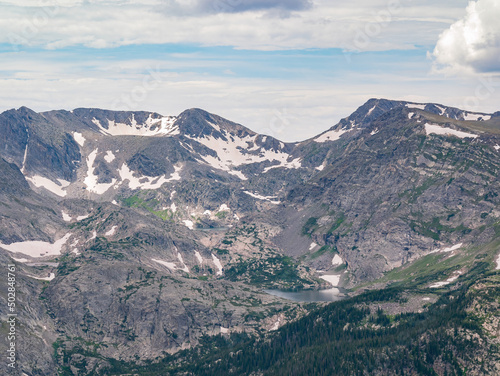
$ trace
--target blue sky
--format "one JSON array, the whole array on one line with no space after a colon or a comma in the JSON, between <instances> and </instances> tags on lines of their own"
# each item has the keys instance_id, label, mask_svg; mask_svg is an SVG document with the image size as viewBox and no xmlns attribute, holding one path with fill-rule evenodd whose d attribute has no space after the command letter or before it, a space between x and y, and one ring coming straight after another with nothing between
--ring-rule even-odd
<instances>
[{"instance_id":1,"label":"blue sky","mask_svg":"<svg viewBox=\"0 0 500 376\"><path fill-rule=\"evenodd\" d=\"M333 0L121 0L0 0L0 110L27 106L37 111L94 107L121 110L148 110L175 116L186 108L199 107L241 123L252 129L288 141L296 141L311 137L330 127L372 97L380 97L446 104L484 112L498 111L497 97L500 48L499 6L495 0L464 1L358 0L347 3Z\"/></svg>"}]
</instances>

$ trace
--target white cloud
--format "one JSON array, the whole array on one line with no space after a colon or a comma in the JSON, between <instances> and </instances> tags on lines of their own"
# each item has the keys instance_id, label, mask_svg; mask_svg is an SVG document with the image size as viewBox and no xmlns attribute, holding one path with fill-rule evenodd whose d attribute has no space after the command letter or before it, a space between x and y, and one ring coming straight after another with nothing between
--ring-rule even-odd
<instances>
[{"instance_id":1,"label":"white cloud","mask_svg":"<svg viewBox=\"0 0 500 376\"><path fill-rule=\"evenodd\" d=\"M435 59L435 66L437 70L454 73L473 72L500 72L500 3L496 0L479 0L475 2L470 2L466 9L466 15L461 19L453 24L445 31L440 36L432 55Z\"/></svg>"},{"instance_id":2,"label":"white cloud","mask_svg":"<svg viewBox=\"0 0 500 376\"><path fill-rule=\"evenodd\" d=\"M298 11L311 8L312 4L310 0L194 0L190 1L182 0L168 0L163 2L163 8L165 12L170 13L177 14L218 13L235 13L258 10L280 9L286 11Z\"/></svg>"},{"instance_id":3,"label":"white cloud","mask_svg":"<svg viewBox=\"0 0 500 376\"><path fill-rule=\"evenodd\" d=\"M363 0L351 3L316 0L312 7L309 0L213 0L166 1L156 0L109 0L105 1L85 0L25 0L14 1L0 1L0 43L11 43L15 45L32 45L55 49L67 46L82 45L94 48L102 48L136 44L192 43L207 46L232 46L236 48L270 50L316 48L340 48L362 50L412 49L414 45L428 45L434 42L437 34L459 10L459 5L447 4L433 7L425 2L417 6L403 0L387 2L387 0Z\"/></svg>"}]
</instances>

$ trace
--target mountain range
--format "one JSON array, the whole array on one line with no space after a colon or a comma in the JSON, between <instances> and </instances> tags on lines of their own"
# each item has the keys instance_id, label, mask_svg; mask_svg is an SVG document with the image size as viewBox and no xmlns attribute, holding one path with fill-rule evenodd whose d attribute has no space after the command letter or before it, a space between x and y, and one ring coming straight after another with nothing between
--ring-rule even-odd
<instances>
[{"instance_id":1,"label":"mountain range","mask_svg":"<svg viewBox=\"0 0 500 376\"><path fill-rule=\"evenodd\" d=\"M297 323L317 316L325 303L294 302L265 292L272 289L300 291L337 288L338 296L367 308L374 320L361 323L369 329L393 325L379 318L411 312L432 312L443 305L442 296L449 297L468 283L467 291L480 291L464 303L464 312L480 324L455 333L452 340L478 336L481 360L455 350L450 358L442 354L424 366L436 374L485 374L500 372L499 352L500 210L500 112L486 114L440 105L371 98L351 115L319 135L303 142L286 143L199 109L189 109L174 117L155 113L81 109L37 113L25 107L0 113L0 257L3 263L17 265L18 375L66 375L123 374L109 371L119 362L140 366L199 348L221 335L229 338L242 333L259 338L288 331ZM365 298L373 291L392 291L395 287L402 295L387 301ZM0 316L7 318L7 292L2 290ZM420 374L416 365L406 365L407 374ZM363 374L393 374L377 363L377 372ZM254 374L272 374L256 366ZM248 369L233 374L251 374Z\"/></svg>"}]
</instances>

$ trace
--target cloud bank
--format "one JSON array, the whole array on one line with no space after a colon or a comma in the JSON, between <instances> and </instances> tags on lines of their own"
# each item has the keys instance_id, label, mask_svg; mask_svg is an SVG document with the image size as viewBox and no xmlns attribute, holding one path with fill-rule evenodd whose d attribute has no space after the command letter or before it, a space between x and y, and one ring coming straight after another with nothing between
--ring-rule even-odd
<instances>
[{"instance_id":1,"label":"cloud bank","mask_svg":"<svg viewBox=\"0 0 500 376\"><path fill-rule=\"evenodd\" d=\"M500 2L496 0L479 0L475 2L470 2L466 9L466 15L460 20L451 25L448 29L441 34L432 54L435 60L435 69L450 73L476 72L480 73L489 72L500 72Z\"/></svg>"},{"instance_id":2,"label":"cloud bank","mask_svg":"<svg viewBox=\"0 0 500 376\"><path fill-rule=\"evenodd\" d=\"M361 0L357 2L336 2L327 0L111 0L0 0L0 44L10 44L17 48L21 46L40 46L49 50L79 45L94 48L111 48L119 46L149 44L193 44L201 46L231 46L237 49L258 50L275 50L321 48L336 48L360 51L412 50L417 45L434 45L437 34L463 13L464 4L449 4L432 7L426 3L415 5L400 0L396 0L397 6L389 6L387 0Z\"/></svg>"}]
</instances>

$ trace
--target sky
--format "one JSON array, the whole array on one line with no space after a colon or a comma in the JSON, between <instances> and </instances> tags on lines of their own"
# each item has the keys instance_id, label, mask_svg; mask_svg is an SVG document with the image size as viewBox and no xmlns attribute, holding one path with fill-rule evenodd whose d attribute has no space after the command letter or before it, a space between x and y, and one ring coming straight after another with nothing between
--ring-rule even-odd
<instances>
[{"instance_id":1,"label":"sky","mask_svg":"<svg viewBox=\"0 0 500 376\"><path fill-rule=\"evenodd\" d=\"M164 115L177 115L187 108L201 108L247 126L255 131L273 136L285 141L300 141L317 135L350 114L370 98L384 98L436 103L487 113L499 111L500 63L500 0L352 0L348 2L334 0L0 0L0 111L26 106L36 111L93 107L117 110L141 110L158 112Z\"/></svg>"}]
</instances>

